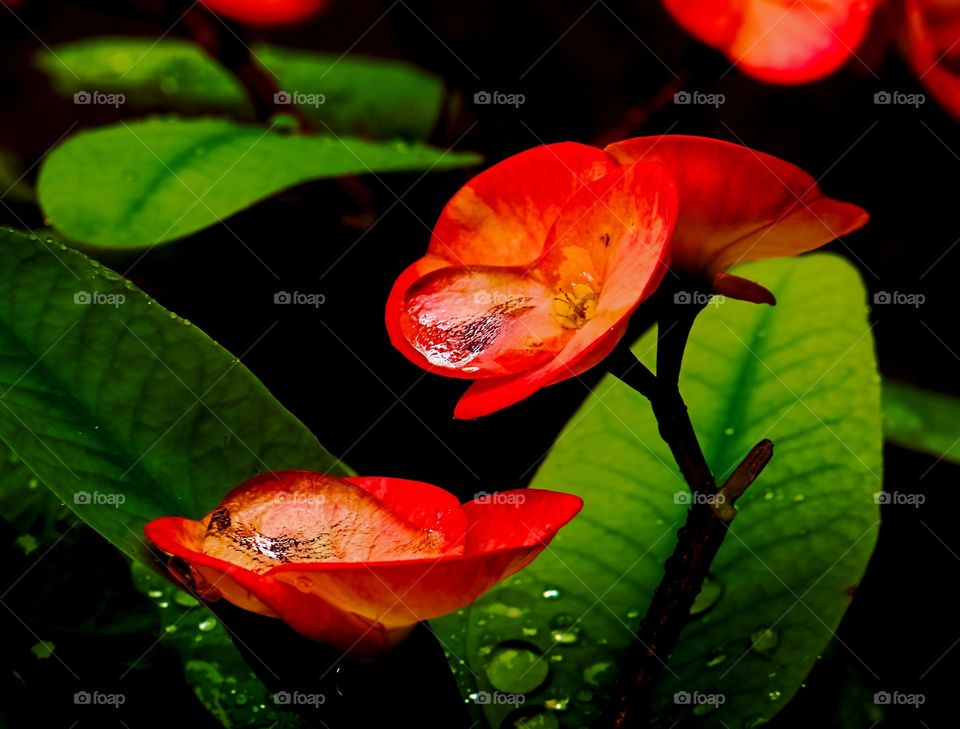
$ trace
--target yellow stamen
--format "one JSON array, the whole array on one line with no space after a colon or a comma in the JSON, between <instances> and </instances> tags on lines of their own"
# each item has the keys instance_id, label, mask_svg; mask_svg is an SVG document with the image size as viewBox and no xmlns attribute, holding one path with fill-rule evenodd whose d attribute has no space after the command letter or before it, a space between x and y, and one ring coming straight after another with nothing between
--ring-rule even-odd
<instances>
[{"instance_id":1,"label":"yellow stamen","mask_svg":"<svg viewBox=\"0 0 960 729\"><path fill-rule=\"evenodd\" d=\"M553 313L561 327L568 329L578 329L584 326L594 314L597 304L597 294L594 289L584 283L573 283L569 291L560 289L554 299L553 304Z\"/></svg>"}]
</instances>

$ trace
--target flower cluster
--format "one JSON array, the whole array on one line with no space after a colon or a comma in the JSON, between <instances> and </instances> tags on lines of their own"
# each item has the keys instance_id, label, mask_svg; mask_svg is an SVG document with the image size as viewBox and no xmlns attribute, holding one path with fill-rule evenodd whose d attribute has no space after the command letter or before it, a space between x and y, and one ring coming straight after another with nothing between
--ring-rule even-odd
<instances>
[{"instance_id":1,"label":"flower cluster","mask_svg":"<svg viewBox=\"0 0 960 729\"><path fill-rule=\"evenodd\" d=\"M758 284L726 272L737 262L792 255L815 249L864 225L868 215L859 207L825 197L812 177L792 164L742 146L707 138L674 135L633 138L601 148L572 143L544 145L513 156L473 178L444 206L425 254L398 277L387 302L386 323L393 345L414 363L430 371L474 381L456 407L456 418L476 418L512 405L544 387L579 374L606 358L624 334L631 314L658 286L668 271L701 279L718 295L773 305L774 295Z\"/></svg>"}]
</instances>

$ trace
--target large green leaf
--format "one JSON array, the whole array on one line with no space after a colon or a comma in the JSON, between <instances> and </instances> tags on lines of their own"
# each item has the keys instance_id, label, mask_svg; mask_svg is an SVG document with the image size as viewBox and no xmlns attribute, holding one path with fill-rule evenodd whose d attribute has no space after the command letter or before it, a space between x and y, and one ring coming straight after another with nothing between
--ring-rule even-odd
<instances>
[{"instance_id":1,"label":"large green leaf","mask_svg":"<svg viewBox=\"0 0 960 729\"><path fill-rule=\"evenodd\" d=\"M710 726L756 726L789 700L834 632L864 571L876 539L880 511L872 496L880 489L881 453L879 385L863 287L853 267L835 256L819 255L747 265L737 272L761 282L778 296L776 308L731 301L708 309L697 320L685 358L681 386L709 462L721 480L760 438L771 437L776 447L774 459L743 499L700 601L698 615L684 630L657 698L658 717L667 726L686 717ZM542 686L526 694L525 711L551 706L563 726L584 727L605 698L619 662L659 580L687 508L674 497L688 493L665 445L660 441L648 401L632 390L607 376L568 424L534 480L534 486L572 491L585 498L585 509L532 566L461 613L435 623L451 654L451 664L467 691L509 692L534 675L542 676ZM675 691L724 694L725 705L713 713L672 702ZM510 673L527 671L517 649L540 655L550 670L531 669L522 681ZM633 349L652 367L656 336L651 331ZM511 707L491 701L483 709L494 727Z\"/></svg>"},{"instance_id":2,"label":"large green leaf","mask_svg":"<svg viewBox=\"0 0 960 729\"><path fill-rule=\"evenodd\" d=\"M278 87L292 94L323 95L323 104L301 104L302 109L322 127L327 126L338 134L356 134L383 139L396 138L425 139L435 127L443 105L444 85L439 78L401 62L341 54L321 54L266 45L255 45L252 52L261 65L275 77ZM249 119L253 110L238 80L191 42L169 38L101 37L81 40L37 53L37 64L52 78L57 89L68 97L79 92L123 93L128 103L188 111L224 111Z\"/></svg>"},{"instance_id":3,"label":"large green leaf","mask_svg":"<svg viewBox=\"0 0 960 729\"><path fill-rule=\"evenodd\" d=\"M920 451L954 463L960 463L960 399L941 393L928 390L894 380L886 379L883 384L884 420L884 434L888 440L902 447Z\"/></svg>"},{"instance_id":4,"label":"large green leaf","mask_svg":"<svg viewBox=\"0 0 960 729\"><path fill-rule=\"evenodd\" d=\"M0 230L0 436L29 469L84 521L132 557L145 557L141 531L148 520L164 515L201 516L211 510L228 489L260 472L285 468L308 468L343 473L346 469L319 445L314 436L272 397L240 361L187 322L171 314L118 275L73 250L8 230Z\"/></svg>"},{"instance_id":5,"label":"large green leaf","mask_svg":"<svg viewBox=\"0 0 960 729\"><path fill-rule=\"evenodd\" d=\"M38 195L45 214L59 231L72 240L104 247L139 247L179 238L212 225L273 194L308 180L369 173L446 169L475 164L479 159L473 154L444 151L420 144L372 142L329 136L303 136L287 134L224 120L159 118L76 133L48 155L39 174Z\"/></svg>"}]
</instances>

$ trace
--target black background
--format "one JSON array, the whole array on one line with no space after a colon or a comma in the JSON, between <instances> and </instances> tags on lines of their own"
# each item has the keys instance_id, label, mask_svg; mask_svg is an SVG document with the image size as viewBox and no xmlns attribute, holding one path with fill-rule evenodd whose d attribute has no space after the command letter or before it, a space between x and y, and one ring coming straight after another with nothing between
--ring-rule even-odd
<instances>
[{"instance_id":1,"label":"black background","mask_svg":"<svg viewBox=\"0 0 960 729\"><path fill-rule=\"evenodd\" d=\"M875 91L924 92L896 49L896 14L877 17L870 39L841 72L817 84L783 88L756 83L683 34L654 0L558 3L550 0L393 2L386 0L334 0L328 12L297 30L250 35L319 50L356 52L406 60L442 76L463 107L436 130L432 142L447 147L466 132L457 149L481 151L492 162L539 143L566 140L603 143L634 134L691 133L738 141L798 164L819 179L826 194L864 206L873 215L869 226L828 247L858 264L869 290L923 293L922 307L877 306L872 313L882 373L956 395L960 337L956 323L960 227L956 221L960 144L960 126L929 100L921 108L876 106ZM95 254L235 353L333 451L361 473L403 476L437 483L469 499L476 491L523 486L599 372L556 386L500 414L471 423L453 422L451 411L464 383L425 374L389 347L382 320L383 303L396 275L425 249L431 225L445 202L473 172L465 171L308 184L286 192L227 221L253 254L220 225L143 257ZM839 658L824 662L778 722L841 725L832 701L840 665L866 663L879 678L866 677L873 690L924 691L928 704L921 710L891 710L886 725L946 727L960 659L955 591L960 545L955 525L957 466L890 447L885 452L887 488L926 495L922 508L884 507L879 549L840 629ZM0 8L0 145L32 164L80 117L81 128L115 121L109 110L75 106L55 96L29 59L39 47L94 35L133 33L157 37L169 27L159 19L160 2L26 2L16 18ZM165 720L211 725L161 651L132 693L166 691L170 701L131 703L150 709L124 716L131 729ZM61 598L97 591L123 564L94 536L78 528L71 559L63 559ZM135 649L75 638L58 641L73 662L107 675ZM71 726L70 708L19 690L3 702L10 715L52 726ZM10 612L0 610L6 673L35 640ZM320 309L274 306L277 289L324 293L327 301ZM670 104L674 89L683 88L726 95L721 108ZM5 200L0 220L15 227L43 226L37 209ZM525 94L521 108L474 106L478 90ZM72 679L53 665L46 674L51 694L67 690ZM3 585L10 585L33 560L3 561ZM54 630L35 613L27 618L36 633ZM81 585L71 584L71 574L87 574Z\"/></svg>"}]
</instances>

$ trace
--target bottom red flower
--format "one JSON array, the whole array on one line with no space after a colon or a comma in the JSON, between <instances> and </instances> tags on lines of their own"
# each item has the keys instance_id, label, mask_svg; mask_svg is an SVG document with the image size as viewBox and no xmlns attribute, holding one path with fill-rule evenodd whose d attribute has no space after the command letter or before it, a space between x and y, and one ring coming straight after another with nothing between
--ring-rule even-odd
<instances>
[{"instance_id":1,"label":"bottom red flower","mask_svg":"<svg viewBox=\"0 0 960 729\"><path fill-rule=\"evenodd\" d=\"M223 598L240 607L280 619L305 636L359 656L381 653L403 638L417 622L442 615L467 605L500 581L523 569L546 547L558 531L579 512L583 500L573 495L537 489L503 492L461 505L453 495L433 485L400 479L363 477L341 479L307 471L285 471L258 476L234 489L201 521L166 516L146 524L145 533L154 546L188 564L187 570L174 570L203 599Z\"/></svg>"}]
</instances>

